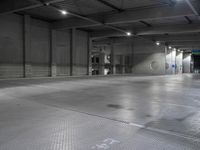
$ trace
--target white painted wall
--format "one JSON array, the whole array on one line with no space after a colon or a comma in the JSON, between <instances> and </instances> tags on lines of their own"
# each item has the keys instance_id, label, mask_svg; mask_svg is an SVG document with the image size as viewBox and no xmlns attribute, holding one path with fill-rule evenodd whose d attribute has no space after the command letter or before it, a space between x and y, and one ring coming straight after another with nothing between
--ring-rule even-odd
<instances>
[{"instance_id":1,"label":"white painted wall","mask_svg":"<svg viewBox=\"0 0 200 150\"><path fill-rule=\"evenodd\" d=\"M174 66L177 66L176 61L176 51L168 49L166 49L166 72L165 70L166 74L175 74L176 72L176 67Z\"/></svg>"},{"instance_id":2,"label":"white painted wall","mask_svg":"<svg viewBox=\"0 0 200 150\"><path fill-rule=\"evenodd\" d=\"M177 52L176 57L176 74L182 74L183 72L183 52Z\"/></svg>"},{"instance_id":3,"label":"white painted wall","mask_svg":"<svg viewBox=\"0 0 200 150\"><path fill-rule=\"evenodd\" d=\"M191 73L191 70L190 72L191 68L191 54L184 54L183 59L183 73Z\"/></svg>"}]
</instances>

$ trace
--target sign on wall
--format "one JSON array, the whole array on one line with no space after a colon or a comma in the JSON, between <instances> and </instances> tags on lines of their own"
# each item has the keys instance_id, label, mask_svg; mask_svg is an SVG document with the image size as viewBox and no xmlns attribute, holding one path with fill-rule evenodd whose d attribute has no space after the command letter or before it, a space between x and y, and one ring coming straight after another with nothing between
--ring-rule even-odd
<instances>
[{"instance_id":1,"label":"sign on wall","mask_svg":"<svg viewBox=\"0 0 200 150\"><path fill-rule=\"evenodd\" d=\"M195 55L200 55L200 50L192 50L192 54Z\"/></svg>"}]
</instances>

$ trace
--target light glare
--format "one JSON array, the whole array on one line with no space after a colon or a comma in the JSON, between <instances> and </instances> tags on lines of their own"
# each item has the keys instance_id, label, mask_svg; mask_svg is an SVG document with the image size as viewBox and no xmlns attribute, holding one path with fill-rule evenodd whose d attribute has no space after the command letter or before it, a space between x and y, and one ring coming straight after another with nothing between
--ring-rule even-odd
<instances>
[{"instance_id":1,"label":"light glare","mask_svg":"<svg viewBox=\"0 0 200 150\"><path fill-rule=\"evenodd\" d=\"M131 36L131 32L127 32L126 34L127 36Z\"/></svg>"},{"instance_id":2,"label":"light glare","mask_svg":"<svg viewBox=\"0 0 200 150\"><path fill-rule=\"evenodd\" d=\"M156 44L158 46L160 46L160 42L157 41Z\"/></svg>"},{"instance_id":3,"label":"light glare","mask_svg":"<svg viewBox=\"0 0 200 150\"><path fill-rule=\"evenodd\" d=\"M61 10L61 14L63 15L67 15L67 11L63 10Z\"/></svg>"}]
</instances>

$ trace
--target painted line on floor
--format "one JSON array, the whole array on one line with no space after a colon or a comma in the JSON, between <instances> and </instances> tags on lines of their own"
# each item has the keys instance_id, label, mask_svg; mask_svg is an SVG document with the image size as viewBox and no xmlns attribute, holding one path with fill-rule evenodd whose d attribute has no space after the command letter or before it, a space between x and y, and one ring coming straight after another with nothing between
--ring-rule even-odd
<instances>
[{"instance_id":1,"label":"painted line on floor","mask_svg":"<svg viewBox=\"0 0 200 150\"><path fill-rule=\"evenodd\" d=\"M156 101L150 103L160 104L161 103L163 104L175 106L179 107L190 108L194 109L195 107L195 109L200 108L200 107L196 106L189 106L180 104L168 103L163 102L159 101L161 102L155 102Z\"/></svg>"},{"instance_id":2,"label":"painted line on floor","mask_svg":"<svg viewBox=\"0 0 200 150\"><path fill-rule=\"evenodd\" d=\"M186 135L181 133L171 131L155 128L151 127L147 127L144 125L142 125L134 123L129 123L130 126L138 127L138 128L151 131L154 132L160 133L162 134L166 134L172 136L174 136L190 140L197 142L200 142L200 139L196 137L190 135Z\"/></svg>"}]
</instances>

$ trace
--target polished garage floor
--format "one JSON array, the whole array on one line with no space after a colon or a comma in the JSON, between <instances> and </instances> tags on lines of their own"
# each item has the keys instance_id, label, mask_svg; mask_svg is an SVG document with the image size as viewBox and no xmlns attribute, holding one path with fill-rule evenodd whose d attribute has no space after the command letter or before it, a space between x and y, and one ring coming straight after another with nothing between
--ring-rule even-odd
<instances>
[{"instance_id":1,"label":"polished garage floor","mask_svg":"<svg viewBox=\"0 0 200 150\"><path fill-rule=\"evenodd\" d=\"M200 76L194 75L178 75L176 76L155 76L151 77L147 76L140 77L132 76L119 76L107 77L77 78L37 79L5 80L0 80L0 150L200 150Z\"/></svg>"}]
</instances>

